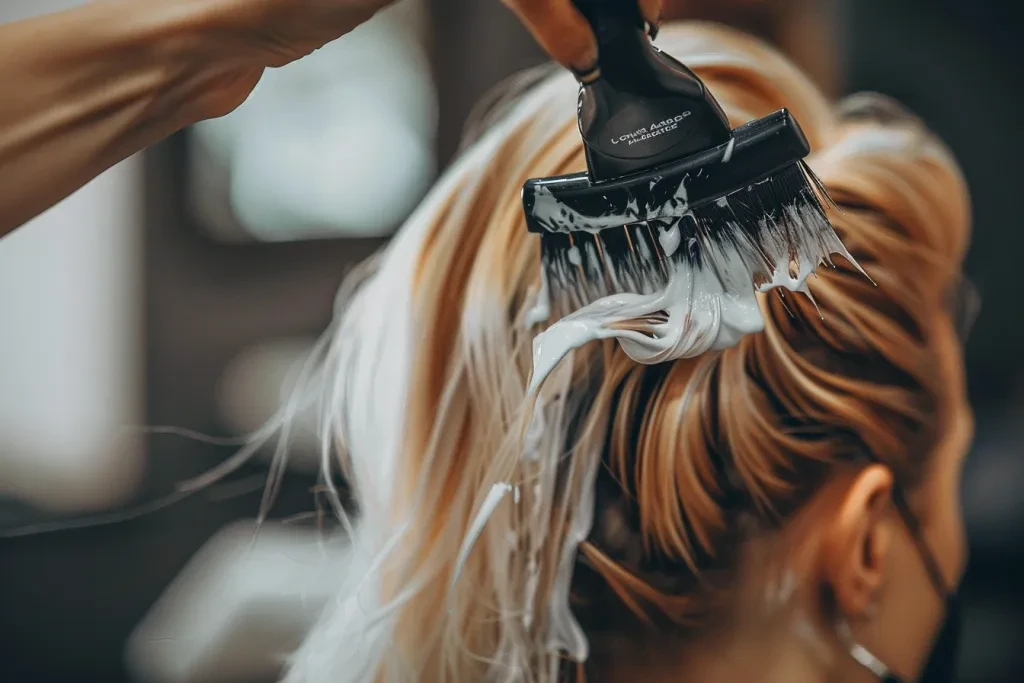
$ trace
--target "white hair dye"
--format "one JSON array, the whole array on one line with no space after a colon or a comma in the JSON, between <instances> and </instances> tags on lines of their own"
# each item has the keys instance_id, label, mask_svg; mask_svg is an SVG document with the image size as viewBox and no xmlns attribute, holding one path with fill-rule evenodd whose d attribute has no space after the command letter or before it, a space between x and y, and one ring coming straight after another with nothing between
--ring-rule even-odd
<instances>
[{"instance_id":1,"label":"white hair dye","mask_svg":"<svg viewBox=\"0 0 1024 683\"><path fill-rule=\"evenodd\" d=\"M523 97L513 111L479 139L441 179L380 257L380 267L354 296L329 333L326 360L319 370L325 393L321 429L323 468L330 471L335 453L332 441L340 444L344 453L343 465L363 512L352 530L352 561L333 602L327 606L316 626L288 662L284 683L364 683L374 677L382 660L396 666L387 679L415 680L415 672L394 661L389 642L397 611L420 587L414 584L401 587L399 594L383 605L380 567L402 532L402 525L385 523L393 507L393 485L400 456L410 364L416 342L411 283L432 220L464 180L489 162L513 128L546 112L552 119L562 117L555 112L571 111L575 100L575 83L568 74L559 73ZM532 448L538 457L528 521L530 545L526 551L539 557L548 532L555 473L551 432L539 438L535 427ZM466 554L497 504L513 503L512 488L498 485L478 509L462 549ZM526 314L526 323L533 326L551 316L543 280L536 310ZM561 399L538 405L550 426L561 426ZM523 652L508 652L498 658L512 663L525 658ZM529 624L532 605L523 607L523 620ZM418 501L409 506L414 515Z\"/></svg>"},{"instance_id":2,"label":"white hair dye","mask_svg":"<svg viewBox=\"0 0 1024 683\"><path fill-rule=\"evenodd\" d=\"M564 317L535 338L533 344L534 372L531 382L531 391L536 389L567 352L597 339L617 339L627 355L638 363L653 364L694 357L733 346L745 335L763 331L764 323L756 295L779 287L810 296L805 281L821 263L829 263L832 254L839 254L855 265L854 260L833 231L820 231L817 217L809 214L810 209L793 209L789 218L797 234L780 236L762 256L772 262L770 273L754 272L750 264L760 259L743 258L745 254L754 252L753 245L742 243L742 232L736 229L737 245L722 249L709 239L697 246L704 251L708 266L700 268L678 263L666 287L649 294L619 293L601 298ZM790 249L791 243L797 247L794 254Z\"/></svg>"},{"instance_id":3,"label":"white hair dye","mask_svg":"<svg viewBox=\"0 0 1024 683\"><path fill-rule=\"evenodd\" d=\"M647 334L615 334L632 357L655 363L699 353L698 348L722 348L763 326L754 291L764 285L801 291L808 275L823 257L809 254L779 260L765 282L754 283L750 272L743 287L729 283L716 287L710 276L675 279L665 291L603 304L614 311L578 312L548 329L536 343L549 363L534 370L528 398L516 481L492 478L474 497L470 528L463 530L460 548L488 554L488 565L500 573L489 580L505 619L514 616L521 629L501 633L484 679L489 683L525 683L556 678L551 670L531 670L536 653L562 651L581 662L589 656L587 640L570 608L568 596L579 542L588 536L593 519L593 482L602 456L593 438L577 451L567 437L584 441L580 434L568 434L571 413L572 349L610 332L623 333L642 309ZM331 465L330 440L341 441L348 457L344 462L364 512L353 532L353 546L360 551L333 602L290 662L286 683L362 683L373 679L383 661L389 665L383 683L417 681L416 662L398 662L390 641L398 610L421 588L415 575L383 604L380 568L403 528L388 516L393 510L393 485L400 462L408 381L417 340L411 286L432 220L466 183L473 183L518 126L539 138L562 126L576 103L576 84L568 74L558 73L529 93L449 170L384 253L380 269L357 295L333 331L323 381L329 384L324 412L331 422L323 427L325 469ZM542 276L533 308L523 311L517 323L531 328L551 318L551 284ZM481 317L463 319L463 330L486 338L497 316L481 309ZM519 546L512 545L504 527L492 533L486 523L492 514L511 520L519 535ZM551 563L552 541L559 541L555 578L541 594L540 568ZM659 241L666 252L692 247L681 243L679 231L667 227ZM468 409L464 398L445 394L439 412ZM435 492L418 490L406 507L413 516ZM423 457L426 469L451 444L434 442ZM471 316L484 303L481 292L467 292ZM730 61L720 54L707 54L693 60L694 65ZM546 611L546 630L537 634L537 609ZM566 529L566 539L554 538L554 528ZM579 260L592 263L595 255L584 251ZM515 551L518 574L508 572ZM791 260L798 264L797 273L790 275ZM459 567L468 550L459 552ZM574 323L587 329L572 332ZM743 272L732 278L743 283ZM667 311L668 321L656 314Z\"/></svg>"}]
</instances>

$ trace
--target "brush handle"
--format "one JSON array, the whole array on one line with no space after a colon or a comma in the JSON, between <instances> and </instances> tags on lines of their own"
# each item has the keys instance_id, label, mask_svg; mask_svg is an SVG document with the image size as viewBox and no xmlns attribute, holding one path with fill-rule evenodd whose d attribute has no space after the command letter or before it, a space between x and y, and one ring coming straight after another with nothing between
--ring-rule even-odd
<instances>
[{"instance_id":1,"label":"brush handle","mask_svg":"<svg viewBox=\"0 0 1024 683\"><path fill-rule=\"evenodd\" d=\"M682 64L654 47L644 30L644 22L636 0L574 0L575 5L591 26L597 39L599 75L581 86L579 118L591 178L595 181L607 180L645 171L661 164L694 154L727 142L731 134L727 119L718 103L697 76Z\"/></svg>"},{"instance_id":2,"label":"brush handle","mask_svg":"<svg viewBox=\"0 0 1024 683\"><path fill-rule=\"evenodd\" d=\"M644 31L644 20L641 14L638 3L634 0L574 0L574 4L590 25L597 40L599 56L598 64L603 74L613 74L624 73L630 66L637 67L637 58L641 56L645 47L649 42Z\"/></svg>"}]
</instances>

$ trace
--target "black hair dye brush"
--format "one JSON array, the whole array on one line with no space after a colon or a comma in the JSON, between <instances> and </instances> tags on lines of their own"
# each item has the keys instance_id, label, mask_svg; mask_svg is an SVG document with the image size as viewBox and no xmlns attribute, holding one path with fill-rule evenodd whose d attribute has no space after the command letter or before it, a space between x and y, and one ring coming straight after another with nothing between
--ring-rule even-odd
<instances>
[{"instance_id":1,"label":"black hair dye brush","mask_svg":"<svg viewBox=\"0 0 1024 683\"><path fill-rule=\"evenodd\" d=\"M578 116L589 172L527 181L522 194L529 231L541 234L543 263L553 304L558 311L575 310L599 298L622 291L646 294L661 290L680 268L697 269L723 280L740 271L751 275L754 287L792 276L792 264L811 270L835 252L846 253L826 217L824 203L829 201L822 185L803 161L811 149L801 129L790 113L784 109L733 130L715 98L691 70L650 44L635 0L576 0L576 5L595 30L599 48L598 70L580 86Z\"/></svg>"}]
</instances>

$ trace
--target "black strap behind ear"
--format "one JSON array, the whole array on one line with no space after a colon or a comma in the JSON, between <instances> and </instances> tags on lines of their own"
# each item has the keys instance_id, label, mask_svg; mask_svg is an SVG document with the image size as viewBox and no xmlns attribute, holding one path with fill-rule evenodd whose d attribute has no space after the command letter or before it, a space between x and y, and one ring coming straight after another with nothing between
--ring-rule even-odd
<instances>
[{"instance_id":1,"label":"black strap behind ear","mask_svg":"<svg viewBox=\"0 0 1024 683\"><path fill-rule=\"evenodd\" d=\"M892 492L893 501L914 542L930 580L939 595L944 599L955 591L950 590L932 551L924 540L920 525L916 517L911 510L901 487L897 483Z\"/></svg>"}]
</instances>

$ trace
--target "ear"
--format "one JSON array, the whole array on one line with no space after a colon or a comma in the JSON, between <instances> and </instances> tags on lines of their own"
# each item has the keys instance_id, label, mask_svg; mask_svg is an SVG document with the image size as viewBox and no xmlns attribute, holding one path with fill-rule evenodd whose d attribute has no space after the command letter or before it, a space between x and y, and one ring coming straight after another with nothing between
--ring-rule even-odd
<instances>
[{"instance_id":1,"label":"ear","mask_svg":"<svg viewBox=\"0 0 1024 683\"><path fill-rule=\"evenodd\" d=\"M823 547L825 579L832 587L837 604L842 613L852 617L861 615L872 606L883 582L885 566L894 532L891 521L893 474L886 466L871 465L859 472L847 490L832 523L826 530Z\"/></svg>"}]
</instances>

